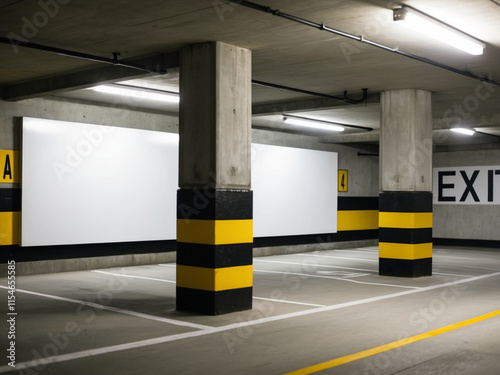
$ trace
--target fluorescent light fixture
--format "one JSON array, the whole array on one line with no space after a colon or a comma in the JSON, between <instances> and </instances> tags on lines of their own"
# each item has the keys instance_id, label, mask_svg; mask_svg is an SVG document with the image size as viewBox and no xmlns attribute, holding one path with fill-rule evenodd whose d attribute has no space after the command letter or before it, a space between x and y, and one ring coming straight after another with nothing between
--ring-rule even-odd
<instances>
[{"instance_id":1,"label":"fluorescent light fixture","mask_svg":"<svg viewBox=\"0 0 500 375\"><path fill-rule=\"evenodd\" d=\"M157 91L152 91L147 89L128 87L124 85L101 85L93 88L94 91L99 92L110 94L117 95L125 96L137 99L152 100L173 103L179 103L179 95L173 93Z\"/></svg>"},{"instance_id":2,"label":"fluorescent light fixture","mask_svg":"<svg viewBox=\"0 0 500 375\"><path fill-rule=\"evenodd\" d=\"M332 131L341 132L345 130L343 126L336 124L328 122L317 120L303 118L299 117L295 117L284 115L283 118L283 123L287 124L316 129Z\"/></svg>"},{"instance_id":3,"label":"fluorescent light fixture","mask_svg":"<svg viewBox=\"0 0 500 375\"><path fill-rule=\"evenodd\" d=\"M456 128L451 128L450 130L457 133L464 134L470 136L472 136L475 132L474 130L469 128L464 128L458 127Z\"/></svg>"},{"instance_id":4,"label":"fluorescent light fixture","mask_svg":"<svg viewBox=\"0 0 500 375\"><path fill-rule=\"evenodd\" d=\"M461 50L469 53L473 55L481 55L485 47L485 44L463 32L434 18L407 6L402 6L402 8L396 9L393 12L393 17L394 21L403 21L406 26L435 39L450 45Z\"/></svg>"}]
</instances>

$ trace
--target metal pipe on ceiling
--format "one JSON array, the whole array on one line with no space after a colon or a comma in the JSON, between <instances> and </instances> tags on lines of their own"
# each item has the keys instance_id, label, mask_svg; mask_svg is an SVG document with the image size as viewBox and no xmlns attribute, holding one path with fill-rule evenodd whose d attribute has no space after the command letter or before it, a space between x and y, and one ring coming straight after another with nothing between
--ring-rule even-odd
<instances>
[{"instance_id":1,"label":"metal pipe on ceiling","mask_svg":"<svg viewBox=\"0 0 500 375\"><path fill-rule=\"evenodd\" d=\"M166 74L167 70L161 68L157 70L148 66L138 64L121 60L118 60L118 53L113 53L113 59L84 53L39 44L1 37L0 38L0 43L9 44L56 54L68 57L77 58L102 63L110 64L144 71L149 73ZM339 97L286 86L256 80L252 80L253 84L307 94L310 95L341 101L350 104L358 104L364 102L367 97L367 89L363 89L363 94L361 99L352 99L347 97L347 91L344 91L344 97Z\"/></svg>"},{"instance_id":2,"label":"metal pipe on ceiling","mask_svg":"<svg viewBox=\"0 0 500 375\"><path fill-rule=\"evenodd\" d=\"M315 92L291 87L282 85L265 82L257 80L252 80L252 84L268 87L286 90L305 94L315 96L322 97L335 100L340 101L351 104L358 104L364 102L367 98L367 93L368 89L362 89L363 93L362 98L358 99L352 99L347 97L347 91L344 91L344 97L340 97L327 94L319 93Z\"/></svg>"},{"instance_id":3,"label":"metal pipe on ceiling","mask_svg":"<svg viewBox=\"0 0 500 375\"><path fill-rule=\"evenodd\" d=\"M0 43L14 45L56 54L69 57L82 59L90 61L115 65L144 71L149 73L166 74L166 70L161 68L158 70L154 68L134 63L121 60L118 60L118 53L113 53L113 58L108 58L84 53L72 51L64 49L48 46L38 44L27 41L23 41L1 37L0 38Z\"/></svg>"},{"instance_id":4,"label":"metal pipe on ceiling","mask_svg":"<svg viewBox=\"0 0 500 375\"><path fill-rule=\"evenodd\" d=\"M278 9L273 9L270 7L244 0L228 0L231 2L250 8L280 17L308 26L315 28L319 30L325 31L363 43L379 48L383 50L403 56L417 61L438 67L449 71L458 74L495 86L500 87L500 82L495 81L486 77L482 77L469 72L465 71L416 55L402 51L397 48L393 48L364 38L363 35L359 36L329 27L323 24L304 19L293 15L282 12Z\"/></svg>"}]
</instances>

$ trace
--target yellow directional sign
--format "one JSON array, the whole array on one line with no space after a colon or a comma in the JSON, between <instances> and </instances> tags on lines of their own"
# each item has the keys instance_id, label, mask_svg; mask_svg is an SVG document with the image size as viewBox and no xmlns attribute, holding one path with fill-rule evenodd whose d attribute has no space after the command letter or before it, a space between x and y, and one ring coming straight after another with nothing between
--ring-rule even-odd
<instances>
[{"instance_id":1,"label":"yellow directional sign","mask_svg":"<svg viewBox=\"0 0 500 375\"><path fill-rule=\"evenodd\" d=\"M19 152L10 150L0 150L0 183L19 183L18 169L17 171L19 157L18 156Z\"/></svg>"},{"instance_id":2,"label":"yellow directional sign","mask_svg":"<svg viewBox=\"0 0 500 375\"><path fill-rule=\"evenodd\" d=\"M338 173L338 191L341 192L347 192L348 190L348 170L340 170L339 168Z\"/></svg>"}]
</instances>

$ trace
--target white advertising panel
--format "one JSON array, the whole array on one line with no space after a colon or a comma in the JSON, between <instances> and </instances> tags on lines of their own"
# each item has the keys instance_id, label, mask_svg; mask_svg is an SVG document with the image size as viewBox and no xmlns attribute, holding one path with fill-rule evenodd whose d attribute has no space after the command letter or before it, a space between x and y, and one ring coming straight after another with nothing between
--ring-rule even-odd
<instances>
[{"instance_id":1,"label":"white advertising panel","mask_svg":"<svg viewBox=\"0 0 500 375\"><path fill-rule=\"evenodd\" d=\"M496 205L500 204L500 166L479 166L475 167L457 167L433 168L433 204L439 204L485 205Z\"/></svg>"},{"instance_id":2,"label":"white advertising panel","mask_svg":"<svg viewBox=\"0 0 500 375\"><path fill-rule=\"evenodd\" d=\"M337 153L257 144L252 144L252 188L254 192L254 236L258 237L307 234L332 233L337 231Z\"/></svg>"},{"instance_id":3,"label":"white advertising panel","mask_svg":"<svg viewBox=\"0 0 500 375\"><path fill-rule=\"evenodd\" d=\"M22 152L22 246L51 245L140 241L175 239L176 200L178 160L178 135L169 133L29 118L23 119Z\"/></svg>"}]
</instances>

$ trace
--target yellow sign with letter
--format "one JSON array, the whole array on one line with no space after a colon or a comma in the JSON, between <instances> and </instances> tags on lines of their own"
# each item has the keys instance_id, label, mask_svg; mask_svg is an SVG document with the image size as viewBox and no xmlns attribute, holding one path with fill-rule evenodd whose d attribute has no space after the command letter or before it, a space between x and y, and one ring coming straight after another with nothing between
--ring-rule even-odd
<instances>
[{"instance_id":1,"label":"yellow sign with letter","mask_svg":"<svg viewBox=\"0 0 500 375\"><path fill-rule=\"evenodd\" d=\"M11 150L0 150L0 164L1 168L0 173L0 183L18 183L19 181L18 170L19 152Z\"/></svg>"}]
</instances>

